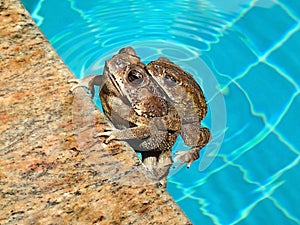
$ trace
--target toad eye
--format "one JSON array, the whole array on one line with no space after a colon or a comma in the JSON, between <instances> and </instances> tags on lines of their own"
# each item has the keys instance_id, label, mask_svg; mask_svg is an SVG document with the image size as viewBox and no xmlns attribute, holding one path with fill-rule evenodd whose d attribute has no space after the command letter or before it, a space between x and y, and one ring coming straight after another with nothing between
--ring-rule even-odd
<instances>
[{"instance_id":1,"label":"toad eye","mask_svg":"<svg viewBox=\"0 0 300 225\"><path fill-rule=\"evenodd\" d=\"M169 85L173 86L177 84L178 82L175 77L169 74L166 74L164 78L166 83Z\"/></svg>"},{"instance_id":2,"label":"toad eye","mask_svg":"<svg viewBox=\"0 0 300 225\"><path fill-rule=\"evenodd\" d=\"M128 74L128 79L129 83L134 84L132 85L137 85L142 83L144 79L144 78L143 74L136 70L131 70Z\"/></svg>"}]
</instances>

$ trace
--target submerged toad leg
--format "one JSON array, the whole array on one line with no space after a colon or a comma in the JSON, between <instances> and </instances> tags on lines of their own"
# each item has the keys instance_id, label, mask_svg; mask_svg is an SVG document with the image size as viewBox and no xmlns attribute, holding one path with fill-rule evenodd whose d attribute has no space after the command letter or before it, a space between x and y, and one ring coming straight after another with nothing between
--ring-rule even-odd
<instances>
[{"instance_id":1,"label":"submerged toad leg","mask_svg":"<svg viewBox=\"0 0 300 225\"><path fill-rule=\"evenodd\" d=\"M179 162L178 166L186 163L187 164L187 168L189 168L192 162L199 158L199 153L204 146L208 143L211 138L211 134L208 128L201 128L195 129L195 126L192 124L185 124L182 128L182 132L181 134L186 145L191 146L193 147L189 150L185 151L185 150L177 152L175 158L174 157L174 162ZM195 130L191 132L190 133L191 129ZM189 132L184 132L187 131Z\"/></svg>"}]
</instances>

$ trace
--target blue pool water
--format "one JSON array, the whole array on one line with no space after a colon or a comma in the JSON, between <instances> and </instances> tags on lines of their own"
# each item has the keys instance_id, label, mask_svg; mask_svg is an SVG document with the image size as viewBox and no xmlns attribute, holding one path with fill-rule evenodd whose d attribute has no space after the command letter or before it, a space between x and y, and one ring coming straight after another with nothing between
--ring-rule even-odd
<instances>
[{"instance_id":1,"label":"blue pool water","mask_svg":"<svg viewBox=\"0 0 300 225\"><path fill-rule=\"evenodd\" d=\"M293 225L300 224L300 130L299 112L300 108L300 60L300 0L259 1L185 0L179 1L165 0L155 1L137 0L123 1L115 0L111 1L47 0L22 0L36 22L65 62L77 77L81 77L93 73L101 74L105 60L115 53L122 47L132 45L145 63L162 55L166 56L194 75L204 91L209 104L209 112L203 124L211 129L214 137L210 144L202 151L201 159L193 163L190 169L182 168L172 171L168 180L168 191L194 224L240 224L255 225L276 224ZM174 150L184 148L181 140L176 143Z\"/></svg>"}]
</instances>

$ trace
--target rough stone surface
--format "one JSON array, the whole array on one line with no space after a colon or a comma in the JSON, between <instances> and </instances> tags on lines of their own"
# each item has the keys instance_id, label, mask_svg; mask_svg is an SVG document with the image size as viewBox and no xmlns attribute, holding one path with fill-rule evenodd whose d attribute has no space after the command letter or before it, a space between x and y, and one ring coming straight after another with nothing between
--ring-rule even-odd
<instances>
[{"instance_id":1,"label":"rough stone surface","mask_svg":"<svg viewBox=\"0 0 300 225\"><path fill-rule=\"evenodd\" d=\"M70 86L67 82L73 76L41 33L19 1L15 0L0 0L0 145L0 224L183 224L191 224L169 195L147 171L131 148L126 143L118 142L112 142L108 145L103 144L103 139L92 138L96 133L102 131L109 123L82 89L78 89L75 96L69 92Z\"/></svg>"}]
</instances>

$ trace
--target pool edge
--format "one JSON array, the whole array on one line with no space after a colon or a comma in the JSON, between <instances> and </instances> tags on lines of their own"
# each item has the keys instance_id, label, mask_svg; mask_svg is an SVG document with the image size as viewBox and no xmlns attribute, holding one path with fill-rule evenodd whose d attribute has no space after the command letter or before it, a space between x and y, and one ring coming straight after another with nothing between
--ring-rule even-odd
<instances>
[{"instance_id":1,"label":"pool edge","mask_svg":"<svg viewBox=\"0 0 300 225\"><path fill-rule=\"evenodd\" d=\"M78 90L74 96L69 92L70 86L67 81L74 77L32 20L19 0L1 0L0 5L0 38L1 60L0 64L1 78L0 102L1 106L0 113L1 123L0 128L1 136L0 165L1 201L0 223L37 224L62 224L67 223L78 224L192 224L166 191L154 182L134 153L126 144L116 142L103 148L103 144L92 137L94 133L102 130L109 125L105 118L92 102L83 90Z\"/></svg>"}]
</instances>

